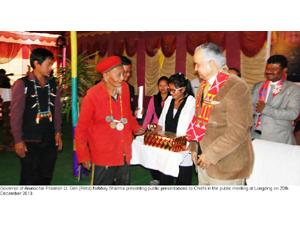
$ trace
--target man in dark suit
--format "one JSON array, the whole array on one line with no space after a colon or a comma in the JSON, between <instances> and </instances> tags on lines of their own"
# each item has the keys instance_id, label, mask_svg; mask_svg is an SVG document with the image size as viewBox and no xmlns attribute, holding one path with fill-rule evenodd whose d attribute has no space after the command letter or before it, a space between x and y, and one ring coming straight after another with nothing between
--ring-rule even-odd
<instances>
[{"instance_id":1,"label":"man in dark suit","mask_svg":"<svg viewBox=\"0 0 300 241\"><path fill-rule=\"evenodd\" d=\"M136 106L134 100L135 92L134 88L129 82L130 76L131 78L132 70L132 64L131 60L124 56L121 56L121 60L124 70L124 81L128 84L130 93L130 100L131 110L134 115L135 109L136 111Z\"/></svg>"}]
</instances>

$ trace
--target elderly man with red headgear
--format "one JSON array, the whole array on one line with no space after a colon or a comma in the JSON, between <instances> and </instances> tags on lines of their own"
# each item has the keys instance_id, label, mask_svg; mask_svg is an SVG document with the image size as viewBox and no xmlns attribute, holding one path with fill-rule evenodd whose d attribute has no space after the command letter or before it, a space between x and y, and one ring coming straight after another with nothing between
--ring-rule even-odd
<instances>
[{"instance_id":1,"label":"elderly man with red headgear","mask_svg":"<svg viewBox=\"0 0 300 241\"><path fill-rule=\"evenodd\" d=\"M111 56L100 61L95 69L103 75L103 81L90 89L87 93L83 100L75 135L75 144L79 162L88 168L92 163L92 184L97 185L130 185L130 172L129 167L132 153L131 146L134 135L139 135L144 133L144 129L139 126L136 120L132 115L130 107L130 98L128 85L123 81L124 77L124 71L121 60L118 56Z\"/></svg>"}]
</instances>

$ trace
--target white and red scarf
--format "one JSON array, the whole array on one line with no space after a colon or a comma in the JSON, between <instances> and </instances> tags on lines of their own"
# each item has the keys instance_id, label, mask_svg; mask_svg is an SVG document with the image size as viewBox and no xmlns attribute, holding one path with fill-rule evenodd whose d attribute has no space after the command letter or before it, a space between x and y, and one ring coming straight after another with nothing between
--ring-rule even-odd
<instances>
[{"instance_id":1,"label":"white and red scarf","mask_svg":"<svg viewBox=\"0 0 300 241\"><path fill-rule=\"evenodd\" d=\"M187 132L187 140L190 141L195 141L200 142L204 136L206 132L209 119L211 112L212 111L214 107L213 103L215 98L225 83L229 76L228 74L221 72L219 72L215 80L203 101L203 102L201 106L201 100L203 91L207 83L207 81L205 81L201 82L201 87L200 87L202 91L199 91L197 96L196 103L196 111L194 116L190 124L189 125Z\"/></svg>"}]
</instances>

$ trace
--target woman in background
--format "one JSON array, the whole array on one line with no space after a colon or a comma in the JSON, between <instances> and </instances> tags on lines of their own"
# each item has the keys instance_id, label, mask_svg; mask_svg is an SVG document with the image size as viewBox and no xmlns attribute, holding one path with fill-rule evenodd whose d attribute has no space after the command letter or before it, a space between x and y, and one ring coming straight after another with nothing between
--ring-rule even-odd
<instances>
[{"instance_id":1,"label":"woman in background","mask_svg":"<svg viewBox=\"0 0 300 241\"><path fill-rule=\"evenodd\" d=\"M160 77L157 83L158 88L159 92L155 95L152 96L149 102L143 124L143 128L146 129L149 124L157 124L163 108L165 101L169 95L168 88L168 77L164 76L163 76L161 77ZM160 172L156 170L150 170L151 174L153 180L150 181L150 185L158 185L159 183L160 176Z\"/></svg>"},{"instance_id":2,"label":"woman in background","mask_svg":"<svg viewBox=\"0 0 300 241\"><path fill-rule=\"evenodd\" d=\"M146 129L149 124L157 124L164 105L165 100L166 100L169 95L168 88L168 77L164 76L163 76L161 77L160 77L157 83L158 88L159 92L155 95L152 96L149 102L145 118L143 124L143 128Z\"/></svg>"}]
</instances>

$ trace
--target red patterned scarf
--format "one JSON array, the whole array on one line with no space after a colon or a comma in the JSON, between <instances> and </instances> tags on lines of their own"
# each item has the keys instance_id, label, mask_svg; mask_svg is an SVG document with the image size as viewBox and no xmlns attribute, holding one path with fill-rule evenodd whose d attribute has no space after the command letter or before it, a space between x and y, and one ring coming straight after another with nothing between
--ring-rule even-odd
<instances>
[{"instance_id":1,"label":"red patterned scarf","mask_svg":"<svg viewBox=\"0 0 300 241\"><path fill-rule=\"evenodd\" d=\"M263 102L266 103L267 99L267 94L270 83L269 79L268 81L267 79L261 87L260 86L259 92L259 96L258 100ZM283 81L285 80L281 80L275 85L277 86L273 89L272 94L273 97L277 95L281 90L283 85ZM262 114L260 113L257 120L255 129L261 125Z\"/></svg>"},{"instance_id":2,"label":"red patterned scarf","mask_svg":"<svg viewBox=\"0 0 300 241\"><path fill-rule=\"evenodd\" d=\"M212 111L214 107L213 103L215 98L225 83L229 76L229 75L222 72L219 72L207 95L204 99L204 100L201 106L201 100L203 91L200 91L198 93L196 101L196 112L190 124L189 125L187 132L187 140L190 141L195 141L200 142L204 136L206 132L207 126L211 112ZM201 90L203 90L208 82L204 81L201 84Z\"/></svg>"}]
</instances>

